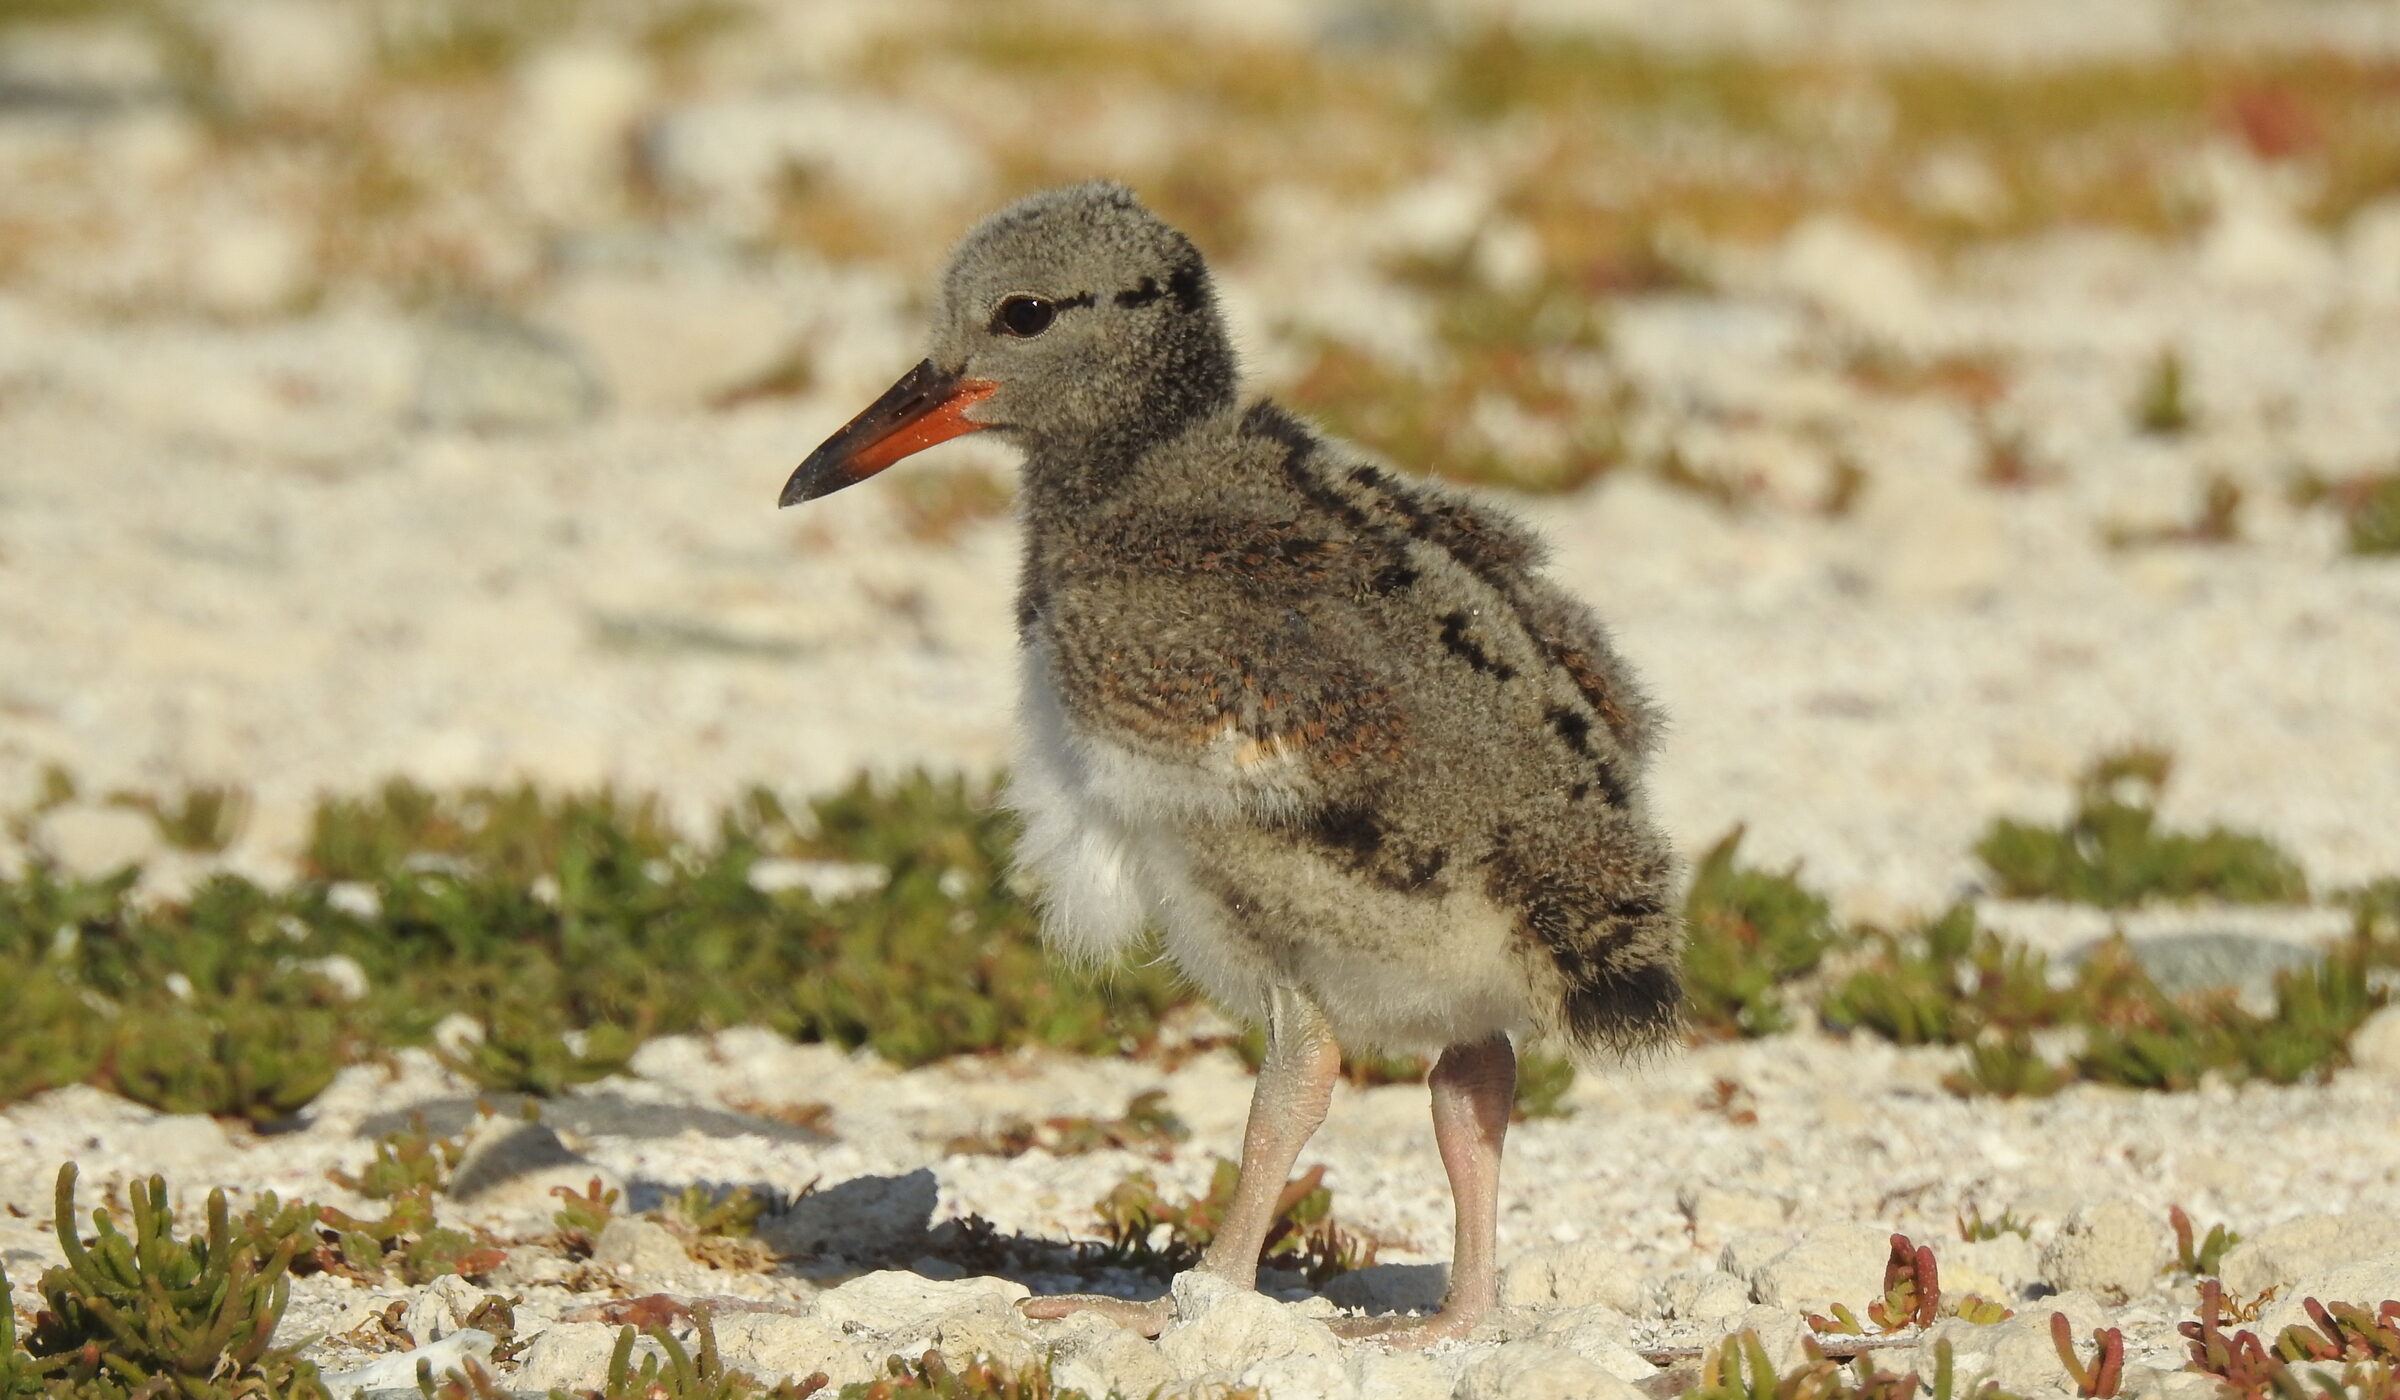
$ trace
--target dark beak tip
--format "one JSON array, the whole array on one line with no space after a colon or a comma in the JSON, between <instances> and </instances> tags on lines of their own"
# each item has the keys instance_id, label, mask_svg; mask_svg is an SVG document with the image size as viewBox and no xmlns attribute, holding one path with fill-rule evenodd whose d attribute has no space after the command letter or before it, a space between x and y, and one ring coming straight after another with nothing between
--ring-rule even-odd
<instances>
[{"instance_id":1,"label":"dark beak tip","mask_svg":"<svg viewBox=\"0 0 2400 1400\"><path fill-rule=\"evenodd\" d=\"M778 509L818 499L868 478L896 460L939 441L988 426L963 418L963 409L997 387L982 381L961 381L959 374L939 372L929 359L917 365L808 456L791 474L778 496Z\"/></svg>"}]
</instances>

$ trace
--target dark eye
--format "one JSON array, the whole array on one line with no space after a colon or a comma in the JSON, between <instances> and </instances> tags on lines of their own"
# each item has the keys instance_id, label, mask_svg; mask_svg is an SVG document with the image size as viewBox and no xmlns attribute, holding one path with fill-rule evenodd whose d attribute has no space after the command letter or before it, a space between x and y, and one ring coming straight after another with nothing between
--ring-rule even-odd
<instances>
[{"instance_id":1,"label":"dark eye","mask_svg":"<svg viewBox=\"0 0 2400 1400\"><path fill-rule=\"evenodd\" d=\"M1040 335L1050 327L1057 313L1054 304L1040 297L1019 295L1009 297L1001 302L993 316L993 330L1020 338L1029 338Z\"/></svg>"}]
</instances>

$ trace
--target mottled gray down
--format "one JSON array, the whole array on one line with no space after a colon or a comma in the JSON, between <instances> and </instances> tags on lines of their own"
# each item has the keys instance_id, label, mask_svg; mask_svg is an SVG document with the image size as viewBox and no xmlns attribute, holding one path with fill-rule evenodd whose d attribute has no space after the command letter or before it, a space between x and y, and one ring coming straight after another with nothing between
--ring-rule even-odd
<instances>
[{"instance_id":1,"label":"mottled gray down","mask_svg":"<svg viewBox=\"0 0 2400 1400\"><path fill-rule=\"evenodd\" d=\"M1018 619L1028 662L1024 733L1013 797L1029 823L1023 861L1045 885L1047 928L1068 951L1106 956L1155 923L1175 964L1236 1013L1259 1016L1278 981L1309 994L1345 1044L1421 1051L1507 1032L1543 1034L1583 1051L1626 1051L1659 1041L1676 1025L1681 928L1670 898L1674 859L1646 812L1642 779L1657 715L1589 611L1543 577L1541 545L1502 512L1391 470L1270 401L1240 397L1237 367L1199 251L1118 185L1092 184L1035 195L996 213L964 238L945 277L933 335L933 365L1000 386L972 414L1024 448L1025 549ZM1042 334L1012 336L996 317L1003 300L1027 294L1059 308Z\"/></svg>"}]
</instances>

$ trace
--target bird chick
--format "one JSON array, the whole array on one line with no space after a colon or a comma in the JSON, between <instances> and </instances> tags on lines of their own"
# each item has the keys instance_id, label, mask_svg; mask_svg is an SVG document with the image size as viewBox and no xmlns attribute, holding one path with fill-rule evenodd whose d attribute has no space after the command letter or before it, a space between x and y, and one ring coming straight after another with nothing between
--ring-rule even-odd
<instances>
[{"instance_id":1,"label":"bird chick","mask_svg":"<svg viewBox=\"0 0 2400 1400\"><path fill-rule=\"evenodd\" d=\"M1540 1038L1603 1059L1661 1044L1679 1023L1681 926L1670 897L1674 857L1648 816L1641 779L1659 727L1654 710L1588 610L1543 576L1541 544L1502 513L1394 471L1268 400L1246 400L1206 266L1192 243L1115 184L1093 183L1029 196L985 219L956 248L943 279L927 358L805 460L782 491L784 506L830 494L950 436L992 430L1022 449L1024 553L1017 600L1023 691L1011 800L1026 824L1017 859L1039 885L1046 939L1068 957L1107 960L1155 927L1174 966L1224 1007L1268 1028L1233 1206L1199 1267L1251 1287L1276 1198L1328 1106L1342 1047L1438 1055L1430 1080L1435 1135L1457 1212L1449 1294L1430 1319L1355 1319L1345 1330L1413 1345L1468 1332L1496 1303L1498 1168L1513 1097L1515 1039ZM1053 1296L1027 1301L1036 1318L1095 1309L1156 1335L1172 1302Z\"/></svg>"}]
</instances>

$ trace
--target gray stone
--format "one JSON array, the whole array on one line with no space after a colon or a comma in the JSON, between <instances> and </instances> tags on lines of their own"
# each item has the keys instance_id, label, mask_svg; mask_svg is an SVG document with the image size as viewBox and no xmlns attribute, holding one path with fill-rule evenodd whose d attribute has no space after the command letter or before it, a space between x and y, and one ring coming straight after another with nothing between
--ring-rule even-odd
<instances>
[{"instance_id":1,"label":"gray stone","mask_svg":"<svg viewBox=\"0 0 2400 1400\"><path fill-rule=\"evenodd\" d=\"M1881 1296L1884 1268L1890 1254L1889 1232L1867 1225L1841 1225L1809 1233L1796 1244L1761 1267L1752 1280L1757 1300L1795 1313L1826 1312L1835 1304L1844 1304L1863 1316L1867 1304Z\"/></svg>"},{"instance_id":2,"label":"gray stone","mask_svg":"<svg viewBox=\"0 0 2400 1400\"><path fill-rule=\"evenodd\" d=\"M593 417L605 402L601 386L579 352L560 337L490 309L475 309L448 314L425 328L414 412L417 421L434 428L491 432L547 431L568 427Z\"/></svg>"},{"instance_id":3,"label":"gray stone","mask_svg":"<svg viewBox=\"0 0 2400 1400\"><path fill-rule=\"evenodd\" d=\"M2043 1276L2060 1291L2083 1290L2107 1296L2132 1297L2151 1291L2171 1256L2166 1225L2129 1199L2113 1198L2077 1207L2042 1251Z\"/></svg>"},{"instance_id":4,"label":"gray stone","mask_svg":"<svg viewBox=\"0 0 2400 1400\"><path fill-rule=\"evenodd\" d=\"M1509 1263L1502 1276L1502 1303L1513 1306L1604 1304L1628 1315L1642 1310L1645 1305L1641 1267L1622 1251L1598 1242L1576 1242L1528 1252Z\"/></svg>"},{"instance_id":5,"label":"gray stone","mask_svg":"<svg viewBox=\"0 0 2400 1400\"><path fill-rule=\"evenodd\" d=\"M1466 1366L1453 1393L1460 1400L1635 1400L1643 1394L1628 1383L1567 1348L1535 1343L1518 1343L1494 1349Z\"/></svg>"},{"instance_id":6,"label":"gray stone","mask_svg":"<svg viewBox=\"0 0 2400 1400\"><path fill-rule=\"evenodd\" d=\"M595 1241L592 1262L642 1280L684 1270L692 1262L681 1237L663 1224L640 1217L612 1217Z\"/></svg>"},{"instance_id":7,"label":"gray stone","mask_svg":"<svg viewBox=\"0 0 2400 1400\"><path fill-rule=\"evenodd\" d=\"M33 826L31 845L54 860L66 873L87 878L101 877L148 860L165 846L154 821L148 814L131 808L77 803L58 807L44 814Z\"/></svg>"}]
</instances>

